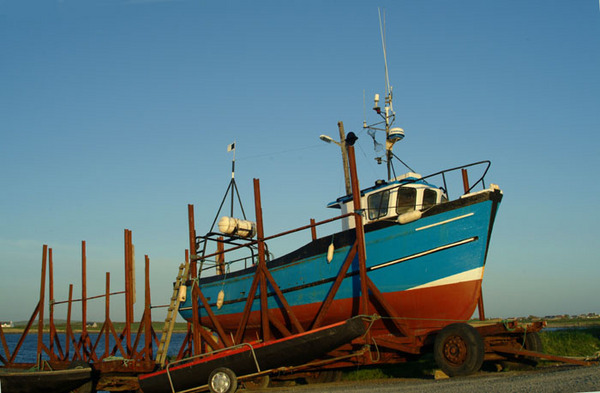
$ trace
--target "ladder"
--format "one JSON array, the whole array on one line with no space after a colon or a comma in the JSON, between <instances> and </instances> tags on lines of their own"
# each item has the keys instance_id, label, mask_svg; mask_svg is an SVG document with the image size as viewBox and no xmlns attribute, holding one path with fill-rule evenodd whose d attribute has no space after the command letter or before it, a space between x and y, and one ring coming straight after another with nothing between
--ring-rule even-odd
<instances>
[{"instance_id":1,"label":"ladder","mask_svg":"<svg viewBox=\"0 0 600 393\"><path fill-rule=\"evenodd\" d=\"M180 299L179 293L180 289L184 284L187 279L189 271L189 263L182 264L179 267L178 275L174 284L173 292L164 325L156 356L155 362L162 367L165 365L167 357L167 353L175 323L176 313L179 307Z\"/></svg>"}]
</instances>

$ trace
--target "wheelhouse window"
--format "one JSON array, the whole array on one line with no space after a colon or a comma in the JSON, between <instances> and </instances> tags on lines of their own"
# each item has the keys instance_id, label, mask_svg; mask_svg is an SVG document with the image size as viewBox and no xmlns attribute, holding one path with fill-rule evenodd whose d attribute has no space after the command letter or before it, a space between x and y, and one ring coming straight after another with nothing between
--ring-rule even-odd
<instances>
[{"instance_id":1,"label":"wheelhouse window","mask_svg":"<svg viewBox=\"0 0 600 393\"><path fill-rule=\"evenodd\" d=\"M386 190L373 194L368 197L368 216L369 220L374 220L379 218L384 217L388 214L389 198L390 192L389 190Z\"/></svg>"},{"instance_id":2,"label":"wheelhouse window","mask_svg":"<svg viewBox=\"0 0 600 393\"><path fill-rule=\"evenodd\" d=\"M422 209L427 209L431 207L436 204L437 198L437 193L435 190L429 189L425 189L424 192L423 196Z\"/></svg>"},{"instance_id":3,"label":"wheelhouse window","mask_svg":"<svg viewBox=\"0 0 600 393\"><path fill-rule=\"evenodd\" d=\"M397 194L397 202L396 211L399 215L410 211L415 210L416 198L416 194L417 190L415 188L405 187L399 187Z\"/></svg>"}]
</instances>

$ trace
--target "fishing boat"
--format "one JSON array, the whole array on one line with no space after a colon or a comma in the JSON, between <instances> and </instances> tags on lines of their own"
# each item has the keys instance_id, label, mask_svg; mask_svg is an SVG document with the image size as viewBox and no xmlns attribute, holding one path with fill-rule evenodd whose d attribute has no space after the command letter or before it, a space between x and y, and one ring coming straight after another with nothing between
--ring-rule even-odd
<instances>
[{"instance_id":1,"label":"fishing boat","mask_svg":"<svg viewBox=\"0 0 600 393\"><path fill-rule=\"evenodd\" d=\"M356 214L360 215L365 247L366 275L382 294L395 313L410 328L441 328L450 321L467 320L472 316L481 297L481 285L494 222L503 194L498 185L485 186L484 178L491 162L485 161L441 171L425 177L412 171L389 180L379 180L372 186L360 191L359 196L345 195L328 204L328 207L341 210L342 231L314 239L286 255L266 261L266 266L303 328L309 328L353 248L357 235ZM219 222L219 231L212 231L196 238L196 255L202 266L197 283L225 331L233 332L238 328L257 270L257 251L252 248L255 224L246 220L224 217ZM327 324L343 321L358 314L360 294L358 255L344 275L331 306L321 322ZM240 246L244 241L249 241L249 263L236 271L234 261L222 260L220 274L208 274L207 244L211 242ZM448 198L446 178L449 173L475 166L484 166L483 175L460 196L452 200ZM191 288L189 284L186 301L180 304L179 313L190 322L197 311L201 325L214 329L214 325L204 304L193 310ZM246 333L252 336L260 325L260 300L255 298L246 327ZM268 307L281 321L286 318L279 299L270 287ZM385 117L388 142L392 131L389 113ZM434 177L442 179L442 187L433 184ZM392 160L391 147L386 154ZM475 186L481 186L482 190L474 191ZM374 305L369 312L378 312Z\"/></svg>"},{"instance_id":2,"label":"fishing boat","mask_svg":"<svg viewBox=\"0 0 600 393\"><path fill-rule=\"evenodd\" d=\"M481 191L468 193L452 201L448 200L445 192L414 172L390 181L382 181L371 187L361 191L361 199L366 207L364 228L367 275L406 323L413 327L443 326L444 321L468 320L473 314L478 303L493 224L502 196L501 191L495 184ZM291 307L304 327L309 327L349 253L356 236L350 216L344 220L345 230L312 241L290 253L267 262L267 268L280 287ZM226 332L237 329L257 267L253 265L236 271L199 278L198 284ZM356 316L360 289L356 282L359 272L357 263L353 263L343 280L324 323L334 323ZM352 196L343 196L328 205L345 213L352 211ZM256 298L247 326L251 330L260 327L259 302ZM187 300L180 305L179 312L188 321L192 320L191 294L188 292ZM201 323L209 328L212 324L205 308L200 305L198 312ZM269 308L275 310L281 309L272 293L269 299ZM215 232L199 238L203 242L226 234Z\"/></svg>"}]
</instances>

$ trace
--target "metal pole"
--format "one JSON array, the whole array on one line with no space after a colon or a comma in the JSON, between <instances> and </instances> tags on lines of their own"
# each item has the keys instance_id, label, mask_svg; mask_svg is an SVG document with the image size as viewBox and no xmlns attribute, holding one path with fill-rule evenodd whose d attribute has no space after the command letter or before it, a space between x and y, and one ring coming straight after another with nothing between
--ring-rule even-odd
<instances>
[{"instance_id":1,"label":"metal pole","mask_svg":"<svg viewBox=\"0 0 600 393\"><path fill-rule=\"evenodd\" d=\"M267 282L263 269L266 269L265 262L264 235L264 230L262 216L262 211L259 179L253 179L254 183L255 209L257 225L258 254L259 258L257 273L259 274L261 317L262 332L264 341L270 340L270 328L268 314Z\"/></svg>"},{"instance_id":2,"label":"metal pole","mask_svg":"<svg viewBox=\"0 0 600 393\"><path fill-rule=\"evenodd\" d=\"M368 315L368 293L366 275L366 250L364 240L364 229L362 221L362 214L360 190L357 176L354 146L347 141L347 145L352 186L353 200L353 204L355 215L355 224L356 238L358 249L360 285L361 289L360 308L361 314Z\"/></svg>"},{"instance_id":3,"label":"metal pole","mask_svg":"<svg viewBox=\"0 0 600 393\"><path fill-rule=\"evenodd\" d=\"M191 280L196 280L198 275L197 266L196 243L196 235L194 217L194 206L188 203L188 214L189 236L189 256L186 252L186 263L190 263ZM201 351L199 318L198 313L198 299L193 290L191 291L192 301L192 339L193 355L199 355ZM195 284L196 283L192 283L192 289Z\"/></svg>"},{"instance_id":4,"label":"metal pole","mask_svg":"<svg viewBox=\"0 0 600 393\"><path fill-rule=\"evenodd\" d=\"M41 360L43 333L44 302L45 288L46 265L47 263L47 245L43 245L43 252L41 274L39 303L38 324L37 351L37 362L38 370L41 366Z\"/></svg>"},{"instance_id":5,"label":"metal pole","mask_svg":"<svg viewBox=\"0 0 600 393\"><path fill-rule=\"evenodd\" d=\"M148 362L152 362L152 340L151 333L152 329L151 318L151 307L150 284L150 263L148 255L145 255L145 314L144 312L145 317L144 321L145 325L145 334L144 332L145 344L146 356L145 360Z\"/></svg>"},{"instance_id":6,"label":"metal pole","mask_svg":"<svg viewBox=\"0 0 600 393\"><path fill-rule=\"evenodd\" d=\"M49 248L48 253L48 258L49 266L48 264L49 272L48 270L49 276L49 318L50 340L50 344L49 351L54 355L54 345L56 330L55 332L54 319L54 297L53 274L53 267L52 248Z\"/></svg>"},{"instance_id":7,"label":"metal pole","mask_svg":"<svg viewBox=\"0 0 600 393\"><path fill-rule=\"evenodd\" d=\"M104 357L108 357L110 349L109 341L110 337L110 273L106 271L105 289L106 293L105 300L105 347Z\"/></svg>"},{"instance_id":8,"label":"metal pole","mask_svg":"<svg viewBox=\"0 0 600 393\"><path fill-rule=\"evenodd\" d=\"M87 325L87 295L86 260L86 245L85 241L82 241L82 292L82 298L81 302L82 310L82 331L80 339L82 352L82 358L85 362L86 360Z\"/></svg>"},{"instance_id":9,"label":"metal pole","mask_svg":"<svg viewBox=\"0 0 600 393\"><path fill-rule=\"evenodd\" d=\"M350 195L352 193L350 177L349 171L348 160L348 154L346 145L345 140L346 139L345 134L343 122L339 120L338 125L340 140L340 147L342 152L343 166L344 171L345 185L346 195Z\"/></svg>"}]
</instances>

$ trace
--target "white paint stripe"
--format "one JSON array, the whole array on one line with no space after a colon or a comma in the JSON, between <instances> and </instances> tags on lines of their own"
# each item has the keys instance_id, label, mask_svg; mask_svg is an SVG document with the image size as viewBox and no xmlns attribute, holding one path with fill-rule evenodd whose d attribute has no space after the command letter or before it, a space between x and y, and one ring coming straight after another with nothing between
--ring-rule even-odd
<instances>
[{"instance_id":1,"label":"white paint stripe","mask_svg":"<svg viewBox=\"0 0 600 393\"><path fill-rule=\"evenodd\" d=\"M458 220L471 216L472 216L476 213L472 212L467 214L450 219L436 223L425 226L415 229L415 231L419 231L422 230L441 225Z\"/></svg>"},{"instance_id":2,"label":"white paint stripe","mask_svg":"<svg viewBox=\"0 0 600 393\"><path fill-rule=\"evenodd\" d=\"M440 279L424 284L406 290L410 290L428 288L445 285L477 280L482 280L483 276L484 267L477 268L460 273Z\"/></svg>"},{"instance_id":3,"label":"white paint stripe","mask_svg":"<svg viewBox=\"0 0 600 393\"><path fill-rule=\"evenodd\" d=\"M375 270L402 262L420 257L440 251L457 246L472 242L478 239L477 237L473 237L461 241L442 246L422 252L405 257L395 260L378 265L369 268L370 271Z\"/></svg>"}]
</instances>

